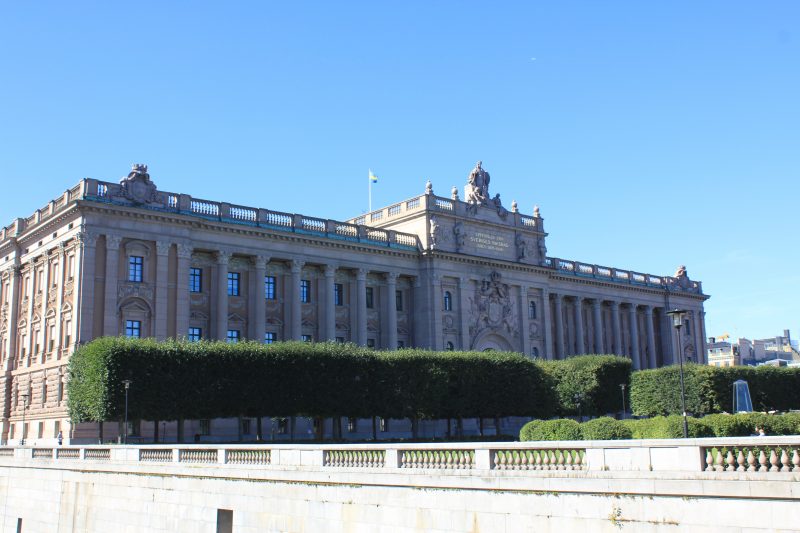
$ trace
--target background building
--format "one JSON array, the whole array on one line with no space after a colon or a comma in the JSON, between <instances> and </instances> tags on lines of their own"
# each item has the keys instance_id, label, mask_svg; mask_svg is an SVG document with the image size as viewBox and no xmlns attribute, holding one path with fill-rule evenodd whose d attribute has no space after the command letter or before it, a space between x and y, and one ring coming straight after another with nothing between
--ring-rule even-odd
<instances>
[{"instance_id":1,"label":"background building","mask_svg":"<svg viewBox=\"0 0 800 533\"><path fill-rule=\"evenodd\" d=\"M424 347L439 350L511 350L537 357L561 358L588 353L613 353L630 357L636 370L674 363L678 342L665 311L678 307L689 310L682 337L685 358L703 363L706 354L702 287L681 267L674 277L658 276L546 256L544 220L536 207L532 216L522 214L513 202L509 210L489 194L490 175L479 164L469 175L462 202L454 188L449 198L436 196L429 182L424 194L344 222L194 198L186 194L158 191L145 165L137 165L118 183L85 179L28 217L17 219L0 231L0 303L0 344L4 373L0 379L3 439L52 439L61 431L74 438L96 438L96 429L87 425L69 427L65 399L65 364L77 345L100 336L123 335L142 337L236 340L335 340L386 349ZM208 433L199 421L197 433Z\"/></svg>"},{"instance_id":2,"label":"background building","mask_svg":"<svg viewBox=\"0 0 800 533\"><path fill-rule=\"evenodd\" d=\"M728 366L745 365L754 366L762 364L771 364L777 366L795 365L800 364L800 352L796 341L791 341L790 332L787 328L783 334L775 337L751 340L746 338L739 338L736 343L732 343L727 340L729 336L725 334L717 338L711 336L708 341L708 364L712 366Z\"/></svg>"}]
</instances>

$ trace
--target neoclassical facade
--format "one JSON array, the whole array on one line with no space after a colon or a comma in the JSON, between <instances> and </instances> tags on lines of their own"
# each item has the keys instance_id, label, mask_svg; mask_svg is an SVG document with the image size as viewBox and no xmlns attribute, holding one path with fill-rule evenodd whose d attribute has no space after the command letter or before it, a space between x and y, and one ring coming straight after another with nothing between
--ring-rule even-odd
<instances>
[{"instance_id":1,"label":"neoclassical facade","mask_svg":"<svg viewBox=\"0 0 800 533\"><path fill-rule=\"evenodd\" d=\"M513 202L508 210L489 191L490 176L479 163L469 175L462 202L455 187L449 197L436 196L429 182L424 194L344 222L194 198L189 195L159 191L144 165L137 165L118 183L86 179L26 218L19 218L0 231L0 351L4 372L0 378L3 440L18 441L24 412L27 439L52 439L60 432L75 436L66 413L66 362L76 346L99 336L124 335L145 337L235 340L335 340L386 349L424 347L439 350L511 350L542 358L559 359L585 353L613 353L631 358L634 368L651 368L675 362L678 342L665 311L677 307L689 310L681 341L685 357L702 363L706 354L702 287L681 268L674 277L651 275L546 256L544 220L537 209L524 216Z\"/></svg>"}]
</instances>

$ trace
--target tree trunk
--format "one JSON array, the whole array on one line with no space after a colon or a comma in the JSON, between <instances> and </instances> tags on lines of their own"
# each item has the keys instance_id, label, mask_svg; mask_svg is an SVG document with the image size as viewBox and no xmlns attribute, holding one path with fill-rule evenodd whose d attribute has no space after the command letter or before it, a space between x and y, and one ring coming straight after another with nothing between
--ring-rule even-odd
<instances>
[{"instance_id":1,"label":"tree trunk","mask_svg":"<svg viewBox=\"0 0 800 533\"><path fill-rule=\"evenodd\" d=\"M98 434L98 444L103 444L103 440L104 436L103 434L104 430L104 426L102 420L100 423L99 421ZM23 433L24 431L24 426L22 429Z\"/></svg>"},{"instance_id":2,"label":"tree trunk","mask_svg":"<svg viewBox=\"0 0 800 533\"><path fill-rule=\"evenodd\" d=\"M412 438L417 439L419 435L419 420L415 417L411 419L412 433Z\"/></svg>"},{"instance_id":3,"label":"tree trunk","mask_svg":"<svg viewBox=\"0 0 800 533\"><path fill-rule=\"evenodd\" d=\"M463 418L458 416L457 420L456 433L458 437L463 437L464 432L463 425Z\"/></svg>"},{"instance_id":4,"label":"tree trunk","mask_svg":"<svg viewBox=\"0 0 800 533\"><path fill-rule=\"evenodd\" d=\"M479 433L482 438L484 435L484 422L483 417L479 417Z\"/></svg>"},{"instance_id":5,"label":"tree trunk","mask_svg":"<svg viewBox=\"0 0 800 533\"><path fill-rule=\"evenodd\" d=\"M496 433L496 437L500 435L501 425L500 427L501 421L500 417L496 416L495 415L494 420Z\"/></svg>"},{"instance_id":6,"label":"tree trunk","mask_svg":"<svg viewBox=\"0 0 800 533\"><path fill-rule=\"evenodd\" d=\"M446 436L449 440L452 436L451 429L451 425L452 419L448 417L447 420L447 425Z\"/></svg>"},{"instance_id":7,"label":"tree trunk","mask_svg":"<svg viewBox=\"0 0 800 533\"><path fill-rule=\"evenodd\" d=\"M156 445L159 441L159 422L158 420L154 420L153 441Z\"/></svg>"},{"instance_id":8,"label":"tree trunk","mask_svg":"<svg viewBox=\"0 0 800 533\"><path fill-rule=\"evenodd\" d=\"M375 416L373 416L372 419L372 439L373 441L377 441L377 421Z\"/></svg>"},{"instance_id":9,"label":"tree trunk","mask_svg":"<svg viewBox=\"0 0 800 533\"><path fill-rule=\"evenodd\" d=\"M259 442L263 441L262 440L262 418L260 415L257 419L257 423L256 434L257 432L256 439Z\"/></svg>"},{"instance_id":10,"label":"tree trunk","mask_svg":"<svg viewBox=\"0 0 800 533\"><path fill-rule=\"evenodd\" d=\"M296 417L292 415L289 419L289 423L290 427L289 429L290 433L290 442L294 442L295 433Z\"/></svg>"},{"instance_id":11,"label":"tree trunk","mask_svg":"<svg viewBox=\"0 0 800 533\"><path fill-rule=\"evenodd\" d=\"M177 422L177 443L183 443L184 441L184 420L180 418Z\"/></svg>"}]
</instances>

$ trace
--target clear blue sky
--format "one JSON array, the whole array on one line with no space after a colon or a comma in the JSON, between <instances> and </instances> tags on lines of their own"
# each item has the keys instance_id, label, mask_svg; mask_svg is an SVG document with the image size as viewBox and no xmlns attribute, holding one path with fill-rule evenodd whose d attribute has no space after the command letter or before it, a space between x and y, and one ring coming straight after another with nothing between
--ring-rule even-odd
<instances>
[{"instance_id":1,"label":"clear blue sky","mask_svg":"<svg viewBox=\"0 0 800 533\"><path fill-rule=\"evenodd\" d=\"M422 193L426 179L445 197L454 184L461 188L476 160L482 159L506 205L516 198L523 213L541 205L551 255L657 274L671 274L682 262L712 297L706 305L708 333L766 337L790 328L800 338L800 219L800 2L398 2L326 3L72 2L3 2L0 6L0 149L0 224L28 215L83 177L117 181L135 161L146 163L161 190L342 220L367 210L367 168L381 177L373 192L374 205L384 205Z\"/></svg>"}]
</instances>

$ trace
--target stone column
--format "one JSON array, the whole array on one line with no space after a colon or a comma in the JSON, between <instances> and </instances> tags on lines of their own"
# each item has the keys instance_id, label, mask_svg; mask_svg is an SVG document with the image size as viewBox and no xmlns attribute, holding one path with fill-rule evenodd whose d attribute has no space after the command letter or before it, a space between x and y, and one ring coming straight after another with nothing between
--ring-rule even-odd
<instances>
[{"instance_id":1,"label":"stone column","mask_svg":"<svg viewBox=\"0 0 800 533\"><path fill-rule=\"evenodd\" d=\"M356 310L357 320L356 343L361 346L365 346L367 341L367 313L366 290L366 280L367 270L359 267L356 271L357 308Z\"/></svg>"},{"instance_id":2,"label":"stone column","mask_svg":"<svg viewBox=\"0 0 800 533\"><path fill-rule=\"evenodd\" d=\"M77 235L78 243L75 253L75 260L73 276L73 317L75 333L73 342L77 345L78 343L87 342L93 338L94 322L94 303L96 270L95 266L96 260L96 243L98 234L83 231Z\"/></svg>"},{"instance_id":3,"label":"stone column","mask_svg":"<svg viewBox=\"0 0 800 533\"><path fill-rule=\"evenodd\" d=\"M46 345L47 333L50 324L46 320L47 310L47 305L49 297L50 281L50 269L51 267L48 255L45 252L42 275L40 282L42 298L40 312L41 321L40 322L41 327L38 341L41 347L41 352L38 356L41 363L46 361L47 346Z\"/></svg>"},{"instance_id":4,"label":"stone column","mask_svg":"<svg viewBox=\"0 0 800 533\"><path fill-rule=\"evenodd\" d=\"M470 284L469 278L463 276L458 278L460 328L461 350L470 350L469 322L469 303L468 296Z\"/></svg>"},{"instance_id":5,"label":"stone column","mask_svg":"<svg viewBox=\"0 0 800 533\"><path fill-rule=\"evenodd\" d=\"M629 309L630 334L631 340L631 354L630 354L632 361L634 370L638 370L641 368L639 344L638 328L637 305L631 302Z\"/></svg>"},{"instance_id":6,"label":"stone column","mask_svg":"<svg viewBox=\"0 0 800 533\"><path fill-rule=\"evenodd\" d=\"M386 350L397 350L397 313L395 297L397 274L389 271L386 275L386 288L387 296L385 299L386 304L385 321L382 329L387 332L386 336L387 340Z\"/></svg>"},{"instance_id":7,"label":"stone column","mask_svg":"<svg viewBox=\"0 0 800 533\"><path fill-rule=\"evenodd\" d=\"M575 300L574 318L575 322L576 350L577 355L585 354L586 352L584 338L584 329L582 309L583 305L583 298L576 295Z\"/></svg>"},{"instance_id":8,"label":"stone column","mask_svg":"<svg viewBox=\"0 0 800 533\"><path fill-rule=\"evenodd\" d=\"M545 352L542 356L548 359L554 359L554 352L552 328L552 322L550 302L550 292L546 289L542 289L542 293L543 315L542 314L543 325L542 332Z\"/></svg>"},{"instance_id":9,"label":"stone column","mask_svg":"<svg viewBox=\"0 0 800 533\"><path fill-rule=\"evenodd\" d=\"M55 355L55 359L60 359L62 354L62 324L63 316L62 312L63 304L63 297L65 288L66 276L66 247L64 242L60 242L58 249L58 269L56 285L57 290L56 303L56 319L53 342Z\"/></svg>"},{"instance_id":10,"label":"stone column","mask_svg":"<svg viewBox=\"0 0 800 533\"><path fill-rule=\"evenodd\" d=\"M20 280L21 278L19 266L13 266L9 268L9 277L8 312L6 333L7 337L6 348L6 357L4 363L4 370L9 371L14 369L14 362L17 358L17 344L18 336L17 329L20 289ZM4 432L8 429L4 427Z\"/></svg>"},{"instance_id":11,"label":"stone column","mask_svg":"<svg viewBox=\"0 0 800 533\"><path fill-rule=\"evenodd\" d=\"M646 333L647 337L647 368L657 368L657 363L656 354L655 337L653 321L653 306L647 305L645 309Z\"/></svg>"},{"instance_id":12,"label":"stone column","mask_svg":"<svg viewBox=\"0 0 800 533\"><path fill-rule=\"evenodd\" d=\"M290 266L291 274L290 307L291 313L290 317L291 323L290 328L292 340L301 340L302 336L302 307L300 286L301 280L302 269L305 263L299 260L292 260Z\"/></svg>"},{"instance_id":13,"label":"stone column","mask_svg":"<svg viewBox=\"0 0 800 533\"><path fill-rule=\"evenodd\" d=\"M36 268L34 260L28 260L28 270L29 274L27 283L23 280L25 285L24 293L28 296L28 300L25 311L27 324L27 339L24 348L26 354L24 360L25 366L30 366L35 344L35 338L33 326L33 319L35 308L35 290Z\"/></svg>"},{"instance_id":14,"label":"stone column","mask_svg":"<svg viewBox=\"0 0 800 533\"><path fill-rule=\"evenodd\" d=\"M176 338L182 338L188 336L190 313L190 304L189 277L193 247L187 244L177 244L176 303Z\"/></svg>"},{"instance_id":15,"label":"stone column","mask_svg":"<svg viewBox=\"0 0 800 533\"><path fill-rule=\"evenodd\" d=\"M169 255L171 243L167 241L157 241L156 244L157 255L156 262L155 297L155 317L154 324L155 338L158 340L163 340L167 338L168 317L167 318L168 300Z\"/></svg>"},{"instance_id":16,"label":"stone column","mask_svg":"<svg viewBox=\"0 0 800 533\"><path fill-rule=\"evenodd\" d=\"M675 340L675 334L670 316L665 313L669 308L664 307L660 313L660 328L662 340L662 348L664 352L663 364L665 365L677 364L677 356Z\"/></svg>"},{"instance_id":17,"label":"stone column","mask_svg":"<svg viewBox=\"0 0 800 533\"><path fill-rule=\"evenodd\" d=\"M698 327L699 349L698 364L707 364L707 340L705 328L705 311L701 309L697 311L698 317Z\"/></svg>"},{"instance_id":18,"label":"stone column","mask_svg":"<svg viewBox=\"0 0 800 533\"><path fill-rule=\"evenodd\" d=\"M325 340L334 341L336 337L336 319L335 290L335 282L336 266L328 264L324 267L325 285L324 292L325 292L324 315L324 336Z\"/></svg>"},{"instance_id":19,"label":"stone column","mask_svg":"<svg viewBox=\"0 0 800 533\"><path fill-rule=\"evenodd\" d=\"M596 298L592 301L593 313L594 347L594 353L599 354L605 353L603 345L603 335L602 312L602 299Z\"/></svg>"},{"instance_id":20,"label":"stone column","mask_svg":"<svg viewBox=\"0 0 800 533\"><path fill-rule=\"evenodd\" d=\"M613 334L613 353L617 355L624 355L624 351L622 347L622 334L621 327L620 306L618 301L611 301L611 310Z\"/></svg>"},{"instance_id":21,"label":"stone column","mask_svg":"<svg viewBox=\"0 0 800 533\"><path fill-rule=\"evenodd\" d=\"M432 303L431 309L432 311L431 330L431 349L439 351L443 349L442 320L442 305L443 293L441 285L441 277L437 274L431 273Z\"/></svg>"},{"instance_id":22,"label":"stone column","mask_svg":"<svg viewBox=\"0 0 800 533\"><path fill-rule=\"evenodd\" d=\"M554 293L556 336L556 359L565 359L564 329L563 320L563 311L562 307L563 295Z\"/></svg>"},{"instance_id":23,"label":"stone column","mask_svg":"<svg viewBox=\"0 0 800 533\"><path fill-rule=\"evenodd\" d=\"M266 268L270 258L266 256L260 255L252 258L253 269L251 282L253 286L252 296L253 308L253 315L249 318L252 325L252 339L263 344L264 340L266 327L266 312L265 285Z\"/></svg>"},{"instance_id":24,"label":"stone column","mask_svg":"<svg viewBox=\"0 0 800 533\"><path fill-rule=\"evenodd\" d=\"M531 357L529 316L528 303L528 287L525 285L520 285L519 290L520 324L521 348L522 352L527 356Z\"/></svg>"},{"instance_id":25,"label":"stone column","mask_svg":"<svg viewBox=\"0 0 800 533\"><path fill-rule=\"evenodd\" d=\"M115 336L119 334L119 317L117 307L117 288L119 276L119 249L122 238L118 236L106 235L106 265L105 280L104 303L104 320L103 335L108 336Z\"/></svg>"},{"instance_id":26,"label":"stone column","mask_svg":"<svg viewBox=\"0 0 800 533\"><path fill-rule=\"evenodd\" d=\"M217 264L217 290L216 323L216 338L223 341L227 340L228 320L228 313L229 309L228 298L228 267L232 254L225 251L219 251L216 256Z\"/></svg>"}]
</instances>

